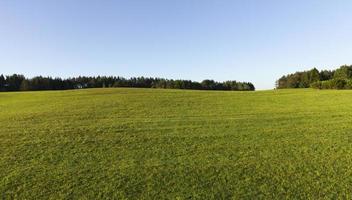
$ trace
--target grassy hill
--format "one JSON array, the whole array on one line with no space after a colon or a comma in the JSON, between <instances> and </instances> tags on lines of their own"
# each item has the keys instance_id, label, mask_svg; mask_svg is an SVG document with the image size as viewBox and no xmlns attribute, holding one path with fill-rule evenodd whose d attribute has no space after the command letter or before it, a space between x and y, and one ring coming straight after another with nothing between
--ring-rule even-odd
<instances>
[{"instance_id":1,"label":"grassy hill","mask_svg":"<svg viewBox=\"0 0 352 200\"><path fill-rule=\"evenodd\" d=\"M14 93L0 93L0 194L2 198L39 199L84 198L89 199L122 198L135 199L181 199L194 198L198 199L221 198L274 198L289 197L304 198L340 197L351 198L352 186L352 91L324 90L290 90L242 92L197 91L143 89L91 89L87 90Z\"/></svg>"}]
</instances>

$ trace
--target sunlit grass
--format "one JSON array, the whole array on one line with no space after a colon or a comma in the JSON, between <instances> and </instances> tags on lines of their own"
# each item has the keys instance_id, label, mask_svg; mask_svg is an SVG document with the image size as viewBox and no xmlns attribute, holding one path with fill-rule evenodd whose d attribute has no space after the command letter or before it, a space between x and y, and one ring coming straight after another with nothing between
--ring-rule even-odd
<instances>
[{"instance_id":1,"label":"sunlit grass","mask_svg":"<svg viewBox=\"0 0 352 200\"><path fill-rule=\"evenodd\" d=\"M91 199L122 198L135 199L187 199L256 198L281 199L285 197L300 198L351 198L352 190L352 91L287 90L247 92L195 91L181 90L134 89L92 89L88 90L11 93L0 93L0 194L2 198L37 199L71 199L84 198Z\"/></svg>"}]
</instances>

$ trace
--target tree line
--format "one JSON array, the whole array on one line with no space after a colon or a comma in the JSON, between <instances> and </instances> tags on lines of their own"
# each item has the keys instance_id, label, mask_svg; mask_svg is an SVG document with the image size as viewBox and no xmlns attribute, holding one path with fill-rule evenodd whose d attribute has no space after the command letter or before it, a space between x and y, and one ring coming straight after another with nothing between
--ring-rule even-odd
<instances>
[{"instance_id":1,"label":"tree line","mask_svg":"<svg viewBox=\"0 0 352 200\"><path fill-rule=\"evenodd\" d=\"M217 82L213 80L206 80L199 82L188 80L178 80L159 78L133 77L128 79L117 76L81 76L67 79L47 77L39 76L31 78L26 78L25 76L17 74L11 75L0 75L0 91L27 91L50 90L58 90L77 89L90 88L123 87L148 88L182 89L209 90L223 90L246 91L252 91L256 89L253 84L249 82L241 82L233 81Z\"/></svg>"},{"instance_id":2,"label":"tree line","mask_svg":"<svg viewBox=\"0 0 352 200\"><path fill-rule=\"evenodd\" d=\"M315 68L307 71L299 72L282 76L281 78L276 81L276 89L289 88L310 88L308 87L319 89L352 89L352 65L348 66L349 65L344 65L335 70L323 70L319 71Z\"/></svg>"}]
</instances>

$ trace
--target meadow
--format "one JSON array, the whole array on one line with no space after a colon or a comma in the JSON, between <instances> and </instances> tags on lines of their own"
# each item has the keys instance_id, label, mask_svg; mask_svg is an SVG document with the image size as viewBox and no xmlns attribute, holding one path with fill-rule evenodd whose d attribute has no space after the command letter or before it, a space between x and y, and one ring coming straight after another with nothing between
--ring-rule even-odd
<instances>
[{"instance_id":1,"label":"meadow","mask_svg":"<svg viewBox=\"0 0 352 200\"><path fill-rule=\"evenodd\" d=\"M0 93L0 198L7 199L188 199L272 199L294 198L299 199L343 198L351 199L352 190L352 91L342 90L329 90L295 89L248 92L116 88L114 89L92 89L61 91L27 92Z\"/></svg>"}]
</instances>

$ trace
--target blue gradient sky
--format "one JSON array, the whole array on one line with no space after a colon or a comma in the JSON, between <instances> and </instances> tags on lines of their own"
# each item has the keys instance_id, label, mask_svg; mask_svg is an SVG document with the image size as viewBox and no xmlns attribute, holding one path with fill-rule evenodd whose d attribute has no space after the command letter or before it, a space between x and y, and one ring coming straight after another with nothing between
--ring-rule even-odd
<instances>
[{"instance_id":1,"label":"blue gradient sky","mask_svg":"<svg viewBox=\"0 0 352 200\"><path fill-rule=\"evenodd\" d=\"M352 63L352 1L345 0L297 0L293 1L271 0L128 0L121 1L95 0L0 0L0 74L20 73L27 76L46 75L66 77L81 75L100 75L145 76L190 79L199 81L203 79L252 81L258 89L269 89L274 87L275 80L284 74L314 67L321 69L331 69L341 65Z\"/></svg>"}]
</instances>

